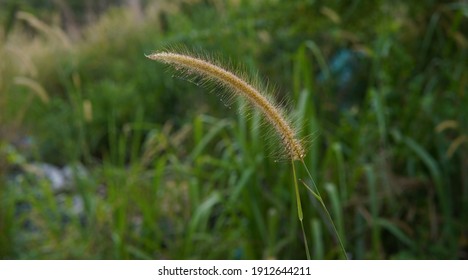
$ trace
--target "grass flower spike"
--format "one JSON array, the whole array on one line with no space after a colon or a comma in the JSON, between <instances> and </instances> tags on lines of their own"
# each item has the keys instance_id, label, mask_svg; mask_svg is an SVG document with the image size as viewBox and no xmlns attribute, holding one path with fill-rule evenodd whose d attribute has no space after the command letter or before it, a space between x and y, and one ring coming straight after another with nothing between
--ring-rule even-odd
<instances>
[{"instance_id":1,"label":"grass flower spike","mask_svg":"<svg viewBox=\"0 0 468 280\"><path fill-rule=\"evenodd\" d=\"M203 59L193 57L188 55L169 52L159 52L146 56L150 59L173 65L177 69L182 69L189 73L196 73L205 79L212 80L233 92L242 96L248 100L251 104L262 112L278 134L282 142L289 157L293 160L302 160L305 155L305 150L302 145L300 140L296 139L296 133L279 108L257 89L231 72Z\"/></svg>"},{"instance_id":2,"label":"grass flower spike","mask_svg":"<svg viewBox=\"0 0 468 280\"><path fill-rule=\"evenodd\" d=\"M297 212L303 235L304 243L307 259L310 259L310 253L308 247L303 221L303 215L295 168L294 161L298 160L302 162L312 182L314 182L310 173L307 168L304 161L305 154L305 150L300 140L296 137L297 133L292 127L290 123L285 117L280 107L276 105L268 96L264 94L250 83L240 78L233 73L204 59L197 58L186 54L181 54L170 52L159 52L146 56L150 59L162 62L174 66L176 70L189 75L196 74L206 80L212 81L224 87L236 95L239 95L248 100L252 106L261 111L277 133L282 142L287 155L291 160L294 179L294 188L296 195ZM344 255L347 260L347 255L342 241L326 206L315 183L314 184L314 190L302 181L305 186L319 201L327 214L329 220L332 225Z\"/></svg>"}]
</instances>

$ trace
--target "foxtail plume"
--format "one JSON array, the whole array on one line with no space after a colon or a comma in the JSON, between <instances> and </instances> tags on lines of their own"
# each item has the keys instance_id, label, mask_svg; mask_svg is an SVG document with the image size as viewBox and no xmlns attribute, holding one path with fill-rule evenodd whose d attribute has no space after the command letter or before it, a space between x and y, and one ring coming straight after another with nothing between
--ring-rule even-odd
<instances>
[{"instance_id":1,"label":"foxtail plume","mask_svg":"<svg viewBox=\"0 0 468 280\"><path fill-rule=\"evenodd\" d=\"M268 99L266 95L261 94L259 90L231 72L208 61L183 54L168 52L158 52L146 56L150 59L158 61L175 66L176 69L182 68L191 73L197 73L204 78L214 81L247 99L253 106L261 111L278 134L290 158L294 160L302 160L305 156L305 150L300 140L297 139L295 131L287 120L278 106Z\"/></svg>"}]
</instances>

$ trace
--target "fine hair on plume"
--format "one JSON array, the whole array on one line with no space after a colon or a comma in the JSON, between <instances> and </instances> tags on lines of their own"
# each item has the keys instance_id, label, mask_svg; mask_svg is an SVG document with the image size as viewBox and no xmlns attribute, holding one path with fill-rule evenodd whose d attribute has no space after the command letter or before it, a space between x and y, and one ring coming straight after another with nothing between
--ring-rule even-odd
<instances>
[{"instance_id":1,"label":"fine hair on plume","mask_svg":"<svg viewBox=\"0 0 468 280\"><path fill-rule=\"evenodd\" d=\"M150 59L155 60L172 66L178 71L187 76L195 75L202 79L201 85L207 82L214 82L217 86L225 88L230 95L227 100L227 104L231 103L235 96L239 96L248 101L249 105L260 112L276 133L281 141L285 154L292 160L302 160L305 156L305 150L302 141L297 138L298 133L286 116L284 110L275 102L270 94L260 89L257 83L252 82L245 78L241 77L233 72L222 67L219 63L213 62L209 59L201 58L186 52L179 53L168 51L163 51L145 55Z\"/></svg>"}]
</instances>

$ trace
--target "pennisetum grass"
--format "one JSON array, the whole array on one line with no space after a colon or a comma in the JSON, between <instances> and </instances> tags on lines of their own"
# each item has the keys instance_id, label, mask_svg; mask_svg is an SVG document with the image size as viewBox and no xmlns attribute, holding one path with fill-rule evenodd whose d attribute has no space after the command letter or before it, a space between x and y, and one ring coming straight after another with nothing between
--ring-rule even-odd
<instances>
[{"instance_id":1,"label":"pennisetum grass","mask_svg":"<svg viewBox=\"0 0 468 280\"><path fill-rule=\"evenodd\" d=\"M297 133L281 108L267 95L232 72L225 69L205 59L198 58L191 55L168 52L159 52L147 55L147 58L174 66L178 70L190 74L197 74L207 81L212 81L229 90L232 94L241 96L249 101L252 106L260 111L274 129L282 143L287 156L291 160L293 173L298 215L302 230L307 258L310 259L310 255L303 223L303 215L295 167L295 161L300 161L304 166L310 179L314 182L310 173L304 161L306 153L301 140L297 138ZM345 258L347 259L347 255L340 237L329 212L315 183L313 189L301 181L320 203L324 210L334 230Z\"/></svg>"},{"instance_id":2,"label":"pennisetum grass","mask_svg":"<svg viewBox=\"0 0 468 280\"><path fill-rule=\"evenodd\" d=\"M261 111L280 136L288 154L293 160L301 160L305 155L305 151L301 142L297 139L296 134L291 125L286 119L279 107L275 105L266 95L262 95L259 90L254 87L231 72L224 69L207 61L187 55L165 52L150 54L148 58L170 64L184 68L189 71L194 73L198 73L207 79L212 80L221 84L236 94L242 96L248 100L257 108Z\"/></svg>"}]
</instances>

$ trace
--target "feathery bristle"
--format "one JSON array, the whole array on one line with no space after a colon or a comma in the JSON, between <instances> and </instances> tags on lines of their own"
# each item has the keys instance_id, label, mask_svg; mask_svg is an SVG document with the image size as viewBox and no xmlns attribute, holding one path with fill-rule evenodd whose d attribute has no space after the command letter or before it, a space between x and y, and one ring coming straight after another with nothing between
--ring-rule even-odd
<instances>
[{"instance_id":1,"label":"feathery bristle","mask_svg":"<svg viewBox=\"0 0 468 280\"><path fill-rule=\"evenodd\" d=\"M305 151L300 141L296 138L296 134L290 124L283 115L280 109L269 100L266 96L261 94L259 90L229 71L208 61L187 55L168 52L160 52L146 56L150 59L173 65L177 68L181 67L191 72L198 73L204 77L215 81L226 87L250 101L251 104L262 112L279 135L282 142L289 156L294 160L299 160L303 159L305 155Z\"/></svg>"}]
</instances>

